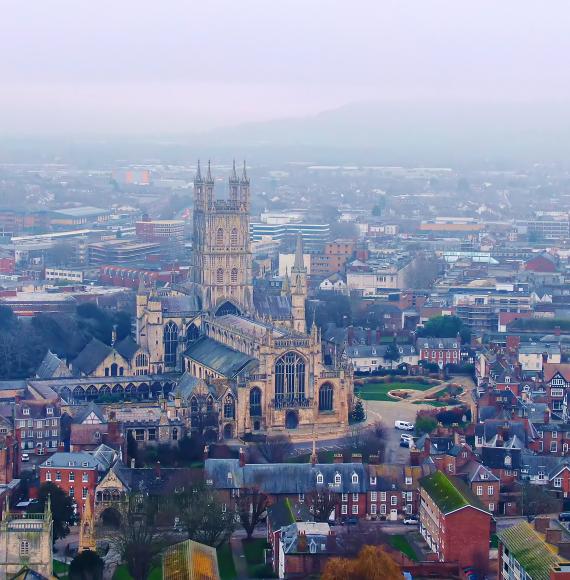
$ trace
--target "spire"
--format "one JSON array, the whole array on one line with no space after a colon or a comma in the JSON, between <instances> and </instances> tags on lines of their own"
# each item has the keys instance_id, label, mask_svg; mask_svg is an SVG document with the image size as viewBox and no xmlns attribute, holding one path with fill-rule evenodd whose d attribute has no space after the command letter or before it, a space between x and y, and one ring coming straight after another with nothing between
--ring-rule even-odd
<instances>
[{"instance_id":1,"label":"spire","mask_svg":"<svg viewBox=\"0 0 570 580\"><path fill-rule=\"evenodd\" d=\"M238 179L236 169L236 163L234 158L233 163L232 172L230 178L230 182L238 182Z\"/></svg>"},{"instance_id":2,"label":"spire","mask_svg":"<svg viewBox=\"0 0 570 580\"><path fill-rule=\"evenodd\" d=\"M296 245L295 258L294 265L292 270L297 272L302 271L305 269L303 257L303 241L301 232L299 231L297 235Z\"/></svg>"},{"instance_id":3,"label":"spire","mask_svg":"<svg viewBox=\"0 0 570 580\"><path fill-rule=\"evenodd\" d=\"M247 175L246 162L244 159L243 166L243 170L241 180L242 183L249 183L249 179Z\"/></svg>"},{"instance_id":4,"label":"spire","mask_svg":"<svg viewBox=\"0 0 570 580\"><path fill-rule=\"evenodd\" d=\"M197 171L195 177L195 182L202 182L203 180L202 181L201 169L200 160L198 159L197 167Z\"/></svg>"},{"instance_id":5,"label":"spire","mask_svg":"<svg viewBox=\"0 0 570 580\"><path fill-rule=\"evenodd\" d=\"M138 295L144 295L146 292L146 288L145 279L144 275L141 275L139 281L139 286L137 292Z\"/></svg>"},{"instance_id":6,"label":"spire","mask_svg":"<svg viewBox=\"0 0 570 580\"><path fill-rule=\"evenodd\" d=\"M47 500L46 502L44 511L45 519L51 519L52 515L51 504L51 495L52 494L48 493Z\"/></svg>"},{"instance_id":7,"label":"spire","mask_svg":"<svg viewBox=\"0 0 570 580\"><path fill-rule=\"evenodd\" d=\"M209 183L213 183L214 180L213 180L211 172L211 163L209 159L208 164L208 168L206 178L206 182Z\"/></svg>"},{"instance_id":8,"label":"spire","mask_svg":"<svg viewBox=\"0 0 570 580\"><path fill-rule=\"evenodd\" d=\"M286 272L283 280L282 285L281 291L282 295L289 295L291 290L289 277L288 272L288 267L286 267Z\"/></svg>"}]
</instances>

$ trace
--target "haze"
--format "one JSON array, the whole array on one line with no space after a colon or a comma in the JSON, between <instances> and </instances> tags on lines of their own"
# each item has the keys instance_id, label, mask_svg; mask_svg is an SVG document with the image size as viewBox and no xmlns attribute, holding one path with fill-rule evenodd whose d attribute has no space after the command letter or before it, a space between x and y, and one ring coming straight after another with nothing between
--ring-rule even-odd
<instances>
[{"instance_id":1,"label":"haze","mask_svg":"<svg viewBox=\"0 0 570 580\"><path fill-rule=\"evenodd\" d=\"M4 3L0 25L0 134L163 134L188 133L247 122L307 116L360 101L458 103L565 103L570 95L567 60L570 49L569 21L570 7L565 0L543 2L515 0L464 2L453 0L412 2L371 0L358 2L319 0L190 2L175 0L166 2L49 0L41 2Z\"/></svg>"}]
</instances>

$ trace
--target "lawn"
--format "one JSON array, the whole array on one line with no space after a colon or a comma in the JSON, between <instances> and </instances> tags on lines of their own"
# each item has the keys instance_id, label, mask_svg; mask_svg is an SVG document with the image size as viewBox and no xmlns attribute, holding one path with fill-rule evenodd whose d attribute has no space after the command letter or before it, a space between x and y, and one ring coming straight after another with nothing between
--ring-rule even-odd
<instances>
[{"instance_id":1,"label":"lawn","mask_svg":"<svg viewBox=\"0 0 570 580\"><path fill-rule=\"evenodd\" d=\"M388 396L388 391L399 390L410 390L425 391L437 385L420 383L409 381L411 382L394 382L390 383L386 382L372 382L358 386L358 393L362 399L366 400L383 401L389 401L396 402L396 399L393 399Z\"/></svg>"},{"instance_id":2,"label":"lawn","mask_svg":"<svg viewBox=\"0 0 570 580\"><path fill-rule=\"evenodd\" d=\"M126 564L121 564L123 565L118 566L113 576L113 580L134 580L129 572ZM162 580L162 570L161 566L157 566L152 568L148 577L148 580Z\"/></svg>"},{"instance_id":3,"label":"lawn","mask_svg":"<svg viewBox=\"0 0 570 580\"><path fill-rule=\"evenodd\" d=\"M247 564L249 576L255 578L264 578L273 577L273 572L270 566L267 566L264 561L264 550L270 547L266 540L262 538L253 538L249 540L243 539L242 543Z\"/></svg>"},{"instance_id":4,"label":"lawn","mask_svg":"<svg viewBox=\"0 0 570 580\"><path fill-rule=\"evenodd\" d=\"M414 561L418 560L417 556L413 548L406 537L402 535L394 535L389 537L389 542L391 547L401 552L410 559Z\"/></svg>"},{"instance_id":5,"label":"lawn","mask_svg":"<svg viewBox=\"0 0 570 580\"><path fill-rule=\"evenodd\" d=\"M219 571L221 580L234 580L237 576L235 565L233 559L231 548L229 543L225 543L217 548L217 555Z\"/></svg>"},{"instance_id":6,"label":"lawn","mask_svg":"<svg viewBox=\"0 0 570 580\"><path fill-rule=\"evenodd\" d=\"M429 405L435 407L442 407L451 406L459 404L458 402L454 402L444 403L439 401L425 400L421 400L417 401L413 401L412 404L419 405Z\"/></svg>"},{"instance_id":7,"label":"lawn","mask_svg":"<svg viewBox=\"0 0 570 580\"><path fill-rule=\"evenodd\" d=\"M69 565L60 561L53 559L53 572L58 578L63 579L69 578L68 577Z\"/></svg>"}]
</instances>

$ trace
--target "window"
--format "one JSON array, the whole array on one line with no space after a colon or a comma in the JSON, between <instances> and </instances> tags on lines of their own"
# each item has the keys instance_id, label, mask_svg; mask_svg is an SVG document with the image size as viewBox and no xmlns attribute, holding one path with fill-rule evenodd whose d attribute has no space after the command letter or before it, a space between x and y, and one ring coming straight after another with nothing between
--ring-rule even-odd
<instances>
[{"instance_id":1,"label":"window","mask_svg":"<svg viewBox=\"0 0 570 580\"><path fill-rule=\"evenodd\" d=\"M385 502L386 500L386 492L381 492L380 494L380 498L382 502Z\"/></svg>"},{"instance_id":2,"label":"window","mask_svg":"<svg viewBox=\"0 0 570 580\"><path fill-rule=\"evenodd\" d=\"M559 488L561 488L562 484L562 478L561 478L557 477L559 478L554 478L554 487Z\"/></svg>"},{"instance_id":3,"label":"window","mask_svg":"<svg viewBox=\"0 0 570 580\"><path fill-rule=\"evenodd\" d=\"M326 383L320 387L319 392L319 411L333 411L333 388L330 383Z\"/></svg>"},{"instance_id":4,"label":"window","mask_svg":"<svg viewBox=\"0 0 570 580\"><path fill-rule=\"evenodd\" d=\"M72 498L74 498L74 489L72 486L69 490L69 496Z\"/></svg>"},{"instance_id":5,"label":"window","mask_svg":"<svg viewBox=\"0 0 570 580\"><path fill-rule=\"evenodd\" d=\"M57 471L56 474L56 481L61 481L61 472Z\"/></svg>"},{"instance_id":6,"label":"window","mask_svg":"<svg viewBox=\"0 0 570 580\"><path fill-rule=\"evenodd\" d=\"M46 474L46 478L45 476L46 481L50 481L51 482L52 480L51 471L47 471Z\"/></svg>"},{"instance_id":7,"label":"window","mask_svg":"<svg viewBox=\"0 0 570 580\"><path fill-rule=\"evenodd\" d=\"M352 496L352 501L354 502L358 502L358 493L353 493Z\"/></svg>"},{"instance_id":8,"label":"window","mask_svg":"<svg viewBox=\"0 0 570 580\"><path fill-rule=\"evenodd\" d=\"M298 498L299 498L299 502L303 503L305 499L305 494L303 493L299 493Z\"/></svg>"},{"instance_id":9,"label":"window","mask_svg":"<svg viewBox=\"0 0 570 580\"><path fill-rule=\"evenodd\" d=\"M483 494L483 486L479 485L476 488L476 492L477 496L482 496Z\"/></svg>"},{"instance_id":10,"label":"window","mask_svg":"<svg viewBox=\"0 0 570 580\"><path fill-rule=\"evenodd\" d=\"M260 417L262 414L261 404L262 396L260 388L255 387L250 390L250 416L255 417Z\"/></svg>"},{"instance_id":11,"label":"window","mask_svg":"<svg viewBox=\"0 0 570 580\"><path fill-rule=\"evenodd\" d=\"M227 419L233 419L235 416L235 405L233 397L231 395L227 395L224 401L224 417Z\"/></svg>"},{"instance_id":12,"label":"window","mask_svg":"<svg viewBox=\"0 0 570 580\"><path fill-rule=\"evenodd\" d=\"M564 391L563 389L557 388L551 388L551 396L554 397L563 397Z\"/></svg>"},{"instance_id":13,"label":"window","mask_svg":"<svg viewBox=\"0 0 570 580\"><path fill-rule=\"evenodd\" d=\"M396 495L392 495L391 498L390 502L391 506L395 506L397 505L397 501L398 499Z\"/></svg>"},{"instance_id":14,"label":"window","mask_svg":"<svg viewBox=\"0 0 570 580\"><path fill-rule=\"evenodd\" d=\"M30 544L28 540L22 540L20 543L20 556L28 556L30 551Z\"/></svg>"},{"instance_id":15,"label":"window","mask_svg":"<svg viewBox=\"0 0 570 580\"><path fill-rule=\"evenodd\" d=\"M376 504L372 504L370 507L370 511L371 515L376 515L377 513L377 506Z\"/></svg>"},{"instance_id":16,"label":"window","mask_svg":"<svg viewBox=\"0 0 570 580\"><path fill-rule=\"evenodd\" d=\"M72 472L69 472L69 480L70 482L74 482L75 480L75 474L72 470Z\"/></svg>"},{"instance_id":17,"label":"window","mask_svg":"<svg viewBox=\"0 0 570 580\"><path fill-rule=\"evenodd\" d=\"M554 453L557 452L557 441L551 441L550 444L550 452Z\"/></svg>"},{"instance_id":18,"label":"window","mask_svg":"<svg viewBox=\"0 0 570 580\"><path fill-rule=\"evenodd\" d=\"M230 280L232 284L237 284L238 282L238 269L236 268L232 268L230 274Z\"/></svg>"},{"instance_id":19,"label":"window","mask_svg":"<svg viewBox=\"0 0 570 580\"><path fill-rule=\"evenodd\" d=\"M82 499L86 500L88 493L88 488L84 487L82 489Z\"/></svg>"},{"instance_id":20,"label":"window","mask_svg":"<svg viewBox=\"0 0 570 580\"><path fill-rule=\"evenodd\" d=\"M410 477L406 476L405 479L405 484L407 485L411 485L412 483L412 477Z\"/></svg>"},{"instance_id":21,"label":"window","mask_svg":"<svg viewBox=\"0 0 570 580\"><path fill-rule=\"evenodd\" d=\"M178 428L176 427L175 426L172 430L172 440L177 441L178 439Z\"/></svg>"},{"instance_id":22,"label":"window","mask_svg":"<svg viewBox=\"0 0 570 580\"><path fill-rule=\"evenodd\" d=\"M224 244L224 231L222 228L218 228L217 232L216 233L216 245L221 246Z\"/></svg>"},{"instance_id":23,"label":"window","mask_svg":"<svg viewBox=\"0 0 570 580\"><path fill-rule=\"evenodd\" d=\"M341 505L341 513L342 515L346 515L348 512L348 506L346 504L342 504L344 505Z\"/></svg>"},{"instance_id":24,"label":"window","mask_svg":"<svg viewBox=\"0 0 570 580\"><path fill-rule=\"evenodd\" d=\"M238 244L238 232L237 228L233 228L231 231L230 236L230 242L231 246L237 246Z\"/></svg>"},{"instance_id":25,"label":"window","mask_svg":"<svg viewBox=\"0 0 570 580\"><path fill-rule=\"evenodd\" d=\"M278 359L275 365L275 391L276 405L278 408L286 401L305 401L305 361L301 356L293 352L288 352Z\"/></svg>"},{"instance_id":26,"label":"window","mask_svg":"<svg viewBox=\"0 0 570 580\"><path fill-rule=\"evenodd\" d=\"M46 409L46 413L49 415L53 415L53 408L51 407L47 407Z\"/></svg>"},{"instance_id":27,"label":"window","mask_svg":"<svg viewBox=\"0 0 570 580\"><path fill-rule=\"evenodd\" d=\"M558 433L555 431L553 431L551 435L551 436L553 439L557 439L558 437Z\"/></svg>"},{"instance_id":28,"label":"window","mask_svg":"<svg viewBox=\"0 0 570 580\"><path fill-rule=\"evenodd\" d=\"M342 493L341 500L343 502L348 502L348 494L346 493Z\"/></svg>"},{"instance_id":29,"label":"window","mask_svg":"<svg viewBox=\"0 0 570 580\"><path fill-rule=\"evenodd\" d=\"M371 476L370 479L370 485L376 485L377 480L376 476Z\"/></svg>"},{"instance_id":30,"label":"window","mask_svg":"<svg viewBox=\"0 0 570 580\"><path fill-rule=\"evenodd\" d=\"M223 504L222 505L222 512L225 513L226 513L227 509L227 504L225 503Z\"/></svg>"},{"instance_id":31,"label":"window","mask_svg":"<svg viewBox=\"0 0 570 580\"><path fill-rule=\"evenodd\" d=\"M216 271L216 283L219 284L223 284L224 282L224 272L223 268L218 268Z\"/></svg>"},{"instance_id":32,"label":"window","mask_svg":"<svg viewBox=\"0 0 570 580\"><path fill-rule=\"evenodd\" d=\"M156 429L154 428L149 428L148 431L148 439L149 441L154 440L156 440Z\"/></svg>"},{"instance_id":33,"label":"window","mask_svg":"<svg viewBox=\"0 0 570 580\"><path fill-rule=\"evenodd\" d=\"M29 415L30 413L30 409L28 408L23 408L23 415Z\"/></svg>"},{"instance_id":34,"label":"window","mask_svg":"<svg viewBox=\"0 0 570 580\"><path fill-rule=\"evenodd\" d=\"M358 508L359 508L358 504L354 504L353 506L352 504L352 513L353 515L357 515L358 513Z\"/></svg>"},{"instance_id":35,"label":"window","mask_svg":"<svg viewBox=\"0 0 570 580\"><path fill-rule=\"evenodd\" d=\"M336 473L334 479L335 486L336 485L340 485L341 483L341 475L338 473Z\"/></svg>"},{"instance_id":36,"label":"window","mask_svg":"<svg viewBox=\"0 0 570 580\"><path fill-rule=\"evenodd\" d=\"M385 504L382 504L380 507L380 511L381 515L386 515L387 509Z\"/></svg>"},{"instance_id":37,"label":"window","mask_svg":"<svg viewBox=\"0 0 570 580\"><path fill-rule=\"evenodd\" d=\"M371 502L376 502L377 500L377 492L373 491L375 492L371 492Z\"/></svg>"},{"instance_id":38,"label":"window","mask_svg":"<svg viewBox=\"0 0 570 580\"><path fill-rule=\"evenodd\" d=\"M317 484L322 484L324 481L323 475L320 473L318 474L317 475L316 480Z\"/></svg>"},{"instance_id":39,"label":"window","mask_svg":"<svg viewBox=\"0 0 570 580\"><path fill-rule=\"evenodd\" d=\"M489 508L488 508L490 512L494 511L495 507L495 504L493 503L489 503Z\"/></svg>"},{"instance_id":40,"label":"window","mask_svg":"<svg viewBox=\"0 0 570 580\"><path fill-rule=\"evenodd\" d=\"M88 482L88 474L87 472L83 472L82 475L82 482Z\"/></svg>"},{"instance_id":41,"label":"window","mask_svg":"<svg viewBox=\"0 0 570 580\"><path fill-rule=\"evenodd\" d=\"M545 478L545 472L543 470L539 470L538 473L538 479L540 480L544 480Z\"/></svg>"},{"instance_id":42,"label":"window","mask_svg":"<svg viewBox=\"0 0 570 580\"><path fill-rule=\"evenodd\" d=\"M165 325L163 334L164 350L164 361L167 366L175 366L177 359L178 335L178 326L172 321L170 321Z\"/></svg>"},{"instance_id":43,"label":"window","mask_svg":"<svg viewBox=\"0 0 570 580\"><path fill-rule=\"evenodd\" d=\"M358 482L358 475L355 473L353 473L352 476L352 482L353 484L357 484Z\"/></svg>"},{"instance_id":44,"label":"window","mask_svg":"<svg viewBox=\"0 0 570 580\"><path fill-rule=\"evenodd\" d=\"M494 493L494 487L492 486L488 486L488 495L493 495Z\"/></svg>"},{"instance_id":45,"label":"window","mask_svg":"<svg viewBox=\"0 0 570 580\"><path fill-rule=\"evenodd\" d=\"M52 437L57 437L58 435L58 431L57 429L53 429L51 433Z\"/></svg>"}]
</instances>

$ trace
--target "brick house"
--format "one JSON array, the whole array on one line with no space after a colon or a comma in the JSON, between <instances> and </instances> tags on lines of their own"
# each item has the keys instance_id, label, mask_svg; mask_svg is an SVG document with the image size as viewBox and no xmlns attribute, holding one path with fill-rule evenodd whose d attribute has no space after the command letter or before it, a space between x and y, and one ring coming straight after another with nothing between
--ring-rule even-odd
<instances>
[{"instance_id":1,"label":"brick house","mask_svg":"<svg viewBox=\"0 0 570 580\"><path fill-rule=\"evenodd\" d=\"M0 416L0 485L8 485L13 479L17 477L19 472L18 467L18 445L11 422L7 418Z\"/></svg>"},{"instance_id":2,"label":"brick house","mask_svg":"<svg viewBox=\"0 0 570 580\"><path fill-rule=\"evenodd\" d=\"M485 509L492 513L499 513L500 480L490 470L480 463L475 461L471 461L463 466L458 476L466 483Z\"/></svg>"},{"instance_id":3,"label":"brick house","mask_svg":"<svg viewBox=\"0 0 570 580\"><path fill-rule=\"evenodd\" d=\"M368 486L368 501L367 514L373 518L387 519L393 521L411 514L417 514L419 509L419 480L434 470L433 466L429 465L415 466L408 466L400 464L370 464L368 468L369 479Z\"/></svg>"},{"instance_id":4,"label":"brick house","mask_svg":"<svg viewBox=\"0 0 570 580\"><path fill-rule=\"evenodd\" d=\"M21 452L34 453L41 455L56 452L60 444L61 438L60 422L61 418L60 400L23 400L16 402L14 409L14 421L16 438Z\"/></svg>"},{"instance_id":5,"label":"brick house","mask_svg":"<svg viewBox=\"0 0 570 580\"><path fill-rule=\"evenodd\" d=\"M492 515L483 508L478 500L464 484L455 478L450 478L440 471L420 479L420 532L440 562L456 562L462 567L472 566L483 574L487 571L489 560L489 546Z\"/></svg>"},{"instance_id":6,"label":"brick house","mask_svg":"<svg viewBox=\"0 0 570 580\"><path fill-rule=\"evenodd\" d=\"M82 452L59 452L54 454L39 466L40 485L49 482L56 485L74 500L79 516L83 512L84 502L88 497L93 504L96 487L99 480L110 468L116 459L116 453L111 449L103 445L93 454Z\"/></svg>"},{"instance_id":7,"label":"brick house","mask_svg":"<svg viewBox=\"0 0 570 580\"><path fill-rule=\"evenodd\" d=\"M563 406L565 395L570 385L570 364L565 364L545 363L543 366L544 383L546 388L546 395L545 400L548 404L552 412L563 412Z\"/></svg>"},{"instance_id":8,"label":"brick house","mask_svg":"<svg viewBox=\"0 0 570 580\"><path fill-rule=\"evenodd\" d=\"M459 336L455 338L418 338L416 345L419 355L420 360L423 361L437 364L441 370L448 364L459 364L461 359L461 340Z\"/></svg>"},{"instance_id":9,"label":"brick house","mask_svg":"<svg viewBox=\"0 0 570 580\"><path fill-rule=\"evenodd\" d=\"M570 465L565 461L549 473L549 483L551 488L565 499L570 498Z\"/></svg>"},{"instance_id":10,"label":"brick house","mask_svg":"<svg viewBox=\"0 0 570 580\"><path fill-rule=\"evenodd\" d=\"M321 491L332 492L337 497L336 506L331 515L331 519L343 520L352 517L362 518L367 514L367 472L361 460L342 464L342 456L335 458L337 463L327 464L310 463L252 464L246 463L243 452L240 459L206 459L205 464L205 482L219 491L229 510L235 508L236 499L243 489L256 488L268 495L272 503L285 499L300 503L310 502L311 494Z\"/></svg>"}]
</instances>

